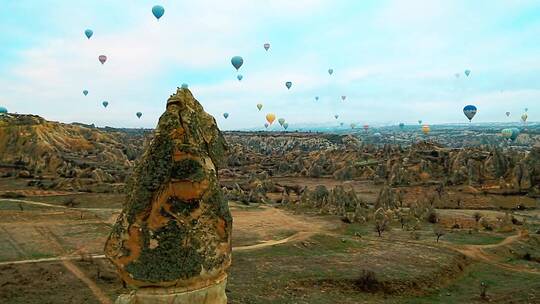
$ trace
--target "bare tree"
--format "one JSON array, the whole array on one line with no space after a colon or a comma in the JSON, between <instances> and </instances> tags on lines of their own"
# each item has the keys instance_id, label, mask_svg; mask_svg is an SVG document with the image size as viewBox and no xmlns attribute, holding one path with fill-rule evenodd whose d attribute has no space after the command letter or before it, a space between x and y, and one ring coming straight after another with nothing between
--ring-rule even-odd
<instances>
[{"instance_id":1,"label":"bare tree","mask_svg":"<svg viewBox=\"0 0 540 304\"><path fill-rule=\"evenodd\" d=\"M446 234L446 232L444 228L439 225L436 225L433 230L437 238L437 242L439 242L440 237L441 237Z\"/></svg>"},{"instance_id":2,"label":"bare tree","mask_svg":"<svg viewBox=\"0 0 540 304\"><path fill-rule=\"evenodd\" d=\"M374 217L374 228L376 232L377 232L379 237L381 237L383 232L387 230L389 225L389 220L387 216L382 208L380 208L375 212Z\"/></svg>"}]
</instances>

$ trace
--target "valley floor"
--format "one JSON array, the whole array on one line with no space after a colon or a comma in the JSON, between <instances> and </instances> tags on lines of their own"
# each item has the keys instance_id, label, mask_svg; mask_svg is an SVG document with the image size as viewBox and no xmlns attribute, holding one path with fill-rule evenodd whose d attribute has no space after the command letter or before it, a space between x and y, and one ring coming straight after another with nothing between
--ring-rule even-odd
<instances>
[{"instance_id":1,"label":"valley floor","mask_svg":"<svg viewBox=\"0 0 540 304\"><path fill-rule=\"evenodd\" d=\"M380 238L370 224L345 224L336 216L295 212L277 205L245 205L231 201L230 206L234 218L233 231L233 263L230 271L227 291L230 303L482 303L540 303L540 235L534 233L540 226L537 210L516 212L516 217L528 223L505 232L465 229L452 229L437 242L431 224L425 224L414 237L396 222ZM0 200L0 303L113 303L118 294L126 292L116 275L112 266L102 255L104 242L120 209L123 196L112 194L27 192L24 198ZM470 217L476 210L439 209L441 220ZM65 205L68 197L75 197L79 204L73 208ZM485 216L494 217L501 215L502 211L482 210ZM481 283L487 287L485 300L480 297ZM372 197L374 193L366 192L367 197Z\"/></svg>"}]
</instances>

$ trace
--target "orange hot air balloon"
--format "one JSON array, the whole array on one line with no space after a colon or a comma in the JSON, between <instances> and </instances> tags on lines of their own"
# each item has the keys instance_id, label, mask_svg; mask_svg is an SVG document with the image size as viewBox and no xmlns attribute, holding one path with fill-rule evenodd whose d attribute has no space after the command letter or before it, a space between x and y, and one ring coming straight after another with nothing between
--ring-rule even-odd
<instances>
[{"instance_id":1,"label":"orange hot air balloon","mask_svg":"<svg viewBox=\"0 0 540 304\"><path fill-rule=\"evenodd\" d=\"M272 113L270 113L266 115L266 120L267 120L269 124L272 124L276 118L276 115Z\"/></svg>"},{"instance_id":2,"label":"orange hot air balloon","mask_svg":"<svg viewBox=\"0 0 540 304\"><path fill-rule=\"evenodd\" d=\"M422 132L426 135L428 135L429 134L431 130L429 125L426 124L422 126Z\"/></svg>"}]
</instances>

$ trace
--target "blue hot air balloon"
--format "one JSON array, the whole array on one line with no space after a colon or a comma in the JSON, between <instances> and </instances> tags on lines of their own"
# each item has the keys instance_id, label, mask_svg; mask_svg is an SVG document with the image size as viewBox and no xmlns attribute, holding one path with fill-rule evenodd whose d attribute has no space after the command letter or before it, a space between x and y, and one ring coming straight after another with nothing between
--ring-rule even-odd
<instances>
[{"instance_id":1,"label":"blue hot air balloon","mask_svg":"<svg viewBox=\"0 0 540 304\"><path fill-rule=\"evenodd\" d=\"M331 75L333 74L333 69L331 68L329 69L328 70L328 74Z\"/></svg>"},{"instance_id":2,"label":"blue hot air balloon","mask_svg":"<svg viewBox=\"0 0 540 304\"><path fill-rule=\"evenodd\" d=\"M6 108L2 106L0 106L0 114L7 114L8 112L7 108Z\"/></svg>"},{"instance_id":3,"label":"blue hot air balloon","mask_svg":"<svg viewBox=\"0 0 540 304\"><path fill-rule=\"evenodd\" d=\"M159 5L156 5L152 7L152 12L156 19L158 20L163 16L165 11L164 7L163 7Z\"/></svg>"},{"instance_id":4,"label":"blue hot air balloon","mask_svg":"<svg viewBox=\"0 0 540 304\"><path fill-rule=\"evenodd\" d=\"M285 83L285 84L288 90L289 89L290 89L292 85L292 82L288 81Z\"/></svg>"},{"instance_id":5,"label":"blue hot air balloon","mask_svg":"<svg viewBox=\"0 0 540 304\"><path fill-rule=\"evenodd\" d=\"M264 126L266 128L268 128L269 124L267 123L265 123Z\"/></svg>"},{"instance_id":6,"label":"blue hot air balloon","mask_svg":"<svg viewBox=\"0 0 540 304\"><path fill-rule=\"evenodd\" d=\"M471 71L467 69L467 70L464 71L465 75L468 77L470 75Z\"/></svg>"},{"instance_id":7,"label":"blue hot air balloon","mask_svg":"<svg viewBox=\"0 0 540 304\"><path fill-rule=\"evenodd\" d=\"M182 89L187 89L188 88L188 84L187 83L183 83L181 86Z\"/></svg>"},{"instance_id":8,"label":"blue hot air balloon","mask_svg":"<svg viewBox=\"0 0 540 304\"><path fill-rule=\"evenodd\" d=\"M93 33L94 32L90 29L86 29L84 33L85 33L85 36L89 39L92 37Z\"/></svg>"},{"instance_id":9,"label":"blue hot air balloon","mask_svg":"<svg viewBox=\"0 0 540 304\"><path fill-rule=\"evenodd\" d=\"M227 119L229 117L229 113L225 112L226 113L223 113L224 118Z\"/></svg>"},{"instance_id":10,"label":"blue hot air balloon","mask_svg":"<svg viewBox=\"0 0 540 304\"><path fill-rule=\"evenodd\" d=\"M520 132L518 128L506 128L508 129L503 129L501 132L504 138L509 139L513 141L516 140Z\"/></svg>"},{"instance_id":11,"label":"blue hot air balloon","mask_svg":"<svg viewBox=\"0 0 540 304\"><path fill-rule=\"evenodd\" d=\"M527 112L528 112L528 108L525 108L524 111Z\"/></svg>"},{"instance_id":12,"label":"blue hot air balloon","mask_svg":"<svg viewBox=\"0 0 540 304\"><path fill-rule=\"evenodd\" d=\"M288 123L285 122L283 125L283 127L286 131L288 128Z\"/></svg>"},{"instance_id":13,"label":"blue hot air balloon","mask_svg":"<svg viewBox=\"0 0 540 304\"><path fill-rule=\"evenodd\" d=\"M316 96L315 99L317 102L319 100L319 96Z\"/></svg>"},{"instance_id":14,"label":"blue hot air balloon","mask_svg":"<svg viewBox=\"0 0 540 304\"><path fill-rule=\"evenodd\" d=\"M339 117L340 116L336 114L335 116L334 114L335 119L338 119Z\"/></svg>"},{"instance_id":15,"label":"blue hot air balloon","mask_svg":"<svg viewBox=\"0 0 540 304\"><path fill-rule=\"evenodd\" d=\"M422 120L418 120L418 124L420 124L421 125L423 121Z\"/></svg>"},{"instance_id":16,"label":"blue hot air balloon","mask_svg":"<svg viewBox=\"0 0 540 304\"><path fill-rule=\"evenodd\" d=\"M103 101L102 104L105 108L108 106L109 102L107 101Z\"/></svg>"},{"instance_id":17,"label":"blue hot air balloon","mask_svg":"<svg viewBox=\"0 0 540 304\"><path fill-rule=\"evenodd\" d=\"M142 114L142 112L137 112L136 115L139 119L141 118Z\"/></svg>"},{"instance_id":18,"label":"blue hot air balloon","mask_svg":"<svg viewBox=\"0 0 540 304\"><path fill-rule=\"evenodd\" d=\"M470 121L472 121L473 118L477 112L477 108L473 105L468 105L464 107L463 111L465 115L469 120Z\"/></svg>"},{"instance_id":19,"label":"blue hot air balloon","mask_svg":"<svg viewBox=\"0 0 540 304\"><path fill-rule=\"evenodd\" d=\"M87 91L89 90L83 90L83 94L86 96L87 96L89 92Z\"/></svg>"},{"instance_id":20,"label":"blue hot air balloon","mask_svg":"<svg viewBox=\"0 0 540 304\"><path fill-rule=\"evenodd\" d=\"M237 78L240 82L243 78L244 77L240 74L239 75L238 73Z\"/></svg>"},{"instance_id":21,"label":"blue hot air balloon","mask_svg":"<svg viewBox=\"0 0 540 304\"><path fill-rule=\"evenodd\" d=\"M231 58L231 63L236 70L240 70L239 69L243 64L243 58L240 56L235 56Z\"/></svg>"}]
</instances>

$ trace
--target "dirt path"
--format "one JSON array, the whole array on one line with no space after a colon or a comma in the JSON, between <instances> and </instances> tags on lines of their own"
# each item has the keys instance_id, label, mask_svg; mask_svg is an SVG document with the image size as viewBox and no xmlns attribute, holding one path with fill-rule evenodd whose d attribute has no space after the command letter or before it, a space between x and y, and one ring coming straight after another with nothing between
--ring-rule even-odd
<instances>
[{"instance_id":1,"label":"dirt path","mask_svg":"<svg viewBox=\"0 0 540 304\"><path fill-rule=\"evenodd\" d=\"M95 283L94 281L89 278L75 265L71 261L67 260L62 260L63 265L72 273L89 287L98 300L103 304L112 304L112 302Z\"/></svg>"},{"instance_id":2,"label":"dirt path","mask_svg":"<svg viewBox=\"0 0 540 304\"><path fill-rule=\"evenodd\" d=\"M496 244L480 245L466 245L460 246L454 245L448 246L451 248L465 255L470 258L488 263L507 270L518 272L523 272L540 275L540 271L528 268L523 266L507 264L507 263L500 262L498 257L491 254L485 252L484 249L496 248L504 246L509 245L515 242L528 237L527 233L521 230L518 234L510 236L506 238L501 242Z\"/></svg>"},{"instance_id":3,"label":"dirt path","mask_svg":"<svg viewBox=\"0 0 540 304\"><path fill-rule=\"evenodd\" d=\"M258 244L243 246L234 247L232 248L233 252L244 251L258 249L267 247L286 243L296 241L306 240L307 239L316 233L318 232L316 231L309 231L311 232L303 231L305 232L300 232L296 233L289 237L283 239L277 240L269 240Z\"/></svg>"},{"instance_id":4,"label":"dirt path","mask_svg":"<svg viewBox=\"0 0 540 304\"><path fill-rule=\"evenodd\" d=\"M0 266L7 265L25 264L30 263L51 262L61 261L68 260L70 261L75 260L79 260L82 258L79 256L55 256L57 257L44 258L34 259L22 260L12 261L0 262ZM89 255L90 258L94 259L98 259L105 258L105 255L100 254L102 255L94 254L96 255Z\"/></svg>"},{"instance_id":5,"label":"dirt path","mask_svg":"<svg viewBox=\"0 0 540 304\"><path fill-rule=\"evenodd\" d=\"M15 202L38 206L54 208L67 209L73 210L92 211L119 211L122 209L106 208L85 208L81 207L73 208L60 205L52 204L27 200L13 199L0 199L0 202Z\"/></svg>"}]
</instances>

